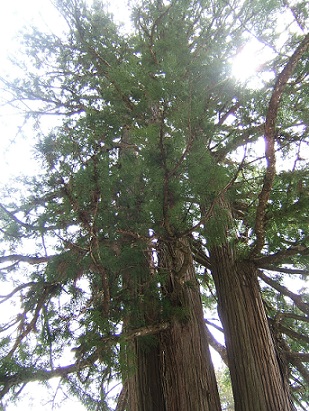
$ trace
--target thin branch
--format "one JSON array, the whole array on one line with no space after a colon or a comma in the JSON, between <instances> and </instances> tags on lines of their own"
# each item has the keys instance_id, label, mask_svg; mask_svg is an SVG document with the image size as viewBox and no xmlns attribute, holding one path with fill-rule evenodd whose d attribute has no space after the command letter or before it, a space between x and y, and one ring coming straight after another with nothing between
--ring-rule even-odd
<instances>
[{"instance_id":1,"label":"thin branch","mask_svg":"<svg viewBox=\"0 0 309 411\"><path fill-rule=\"evenodd\" d=\"M238 100L228 111L221 116L221 112L219 112L219 118L218 125L223 125L223 124L229 116L233 114L237 111L241 104Z\"/></svg>"},{"instance_id":2,"label":"thin branch","mask_svg":"<svg viewBox=\"0 0 309 411\"><path fill-rule=\"evenodd\" d=\"M298 343L301 341L307 344L309 344L309 338L307 335L301 334L285 326L280 323L275 324L275 320L271 319L269 319L269 322L275 326L280 332L281 333L289 337Z\"/></svg>"},{"instance_id":3,"label":"thin branch","mask_svg":"<svg viewBox=\"0 0 309 411\"><path fill-rule=\"evenodd\" d=\"M258 267L269 271L274 271L279 273L283 273L287 274L296 275L308 276L309 274L309 270L296 269L280 267L272 265L263 264Z\"/></svg>"},{"instance_id":4,"label":"thin branch","mask_svg":"<svg viewBox=\"0 0 309 411\"><path fill-rule=\"evenodd\" d=\"M297 320L297 321L301 321L309 323L309 318L308 316L304 316L292 313L293 312L281 312L276 315L276 320L282 321L280 320L286 318L291 318Z\"/></svg>"},{"instance_id":5,"label":"thin branch","mask_svg":"<svg viewBox=\"0 0 309 411\"><path fill-rule=\"evenodd\" d=\"M223 328L219 326L206 319L204 319L205 323L216 329L216 330L222 332L220 333L224 333L223 329L221 329Z\"/></svg>"},{"instance_id":6,"label":"thin branch","mask_svg":"<svg viewBox=\"0 0 309 411\"><path fill-rule=\"evenodd\" d=\"M206 332L207 336L208 342L213 349L218 352L226 366L228 366L228 361L226 347L218 342L214 337L207 326L205 325Z\"/></svg>"},{"instance_id":7,"label":"thin branch","mask_svg":"<svg viewBox=\"0 0 309 411\"><path fill-rule=\"evenodd\" d=\"M281 285L267 276L260 270L258 275L263 281L275 289L280 293L290 298L301 311L309 315L309 304L304 302L303 301L300 295L296 294L292 292L286 287Z\"/></svg>"},{"instance_id":8,"label":"thin branch","mask_svg":"<svg viewBox=\"0 0 309 411\"><path fill-rule=\"evenodd\" d=\"M62 367L55 368L54 370L48 370L42 369L34 371L30 368L22 368L20 372L13 374L9 376L5 375L0 375L0 385L3 385L4 387L0 392L0 399L2 399L7 392L14 386L35 381L46 381L52 379L50 378L59 377L64 378L69 374L80 371L84 368L91 366L98 358L98 352L96 352L84 360Z\"/></svg>"},{"instance_id":9,"label":"thin branch","mask_svg":"<svg viewBox=\"0 0 309 411\"><path fill-rule=\"evenodd\" d=\"M297 359L303 362L305 362L309 363L309 354L307 353L298 353L290 351L287 354L288 358L291 359Z\"/></svg>"},{"instance_id":10,"label":"thin branch","mask_svg":"<svg viewBox=\"0 0 309 411\"><path fill-rule=\"evenodd\" d=\"M12 292L6 295L0 295L0 300L1 298L0 304L6 301L12 297L18 292L24 289L25 288L30 287L37 284L36 282L28 282L30 283L22 284L14 289Z\"/></svg>"},{"instance_id":11,"label":"thin branch","mask_svg":"<svg viewBox=\"0 0 309 411\"><path fill-rule=\"evenodd\" d=\"M17 263L21 262L25 262L32 265L45 263L47 262L55 256L40 257L34 256L28 256L17 254L11 254L13 255L4 256L0 257L0 263L8 262L12 262L12 261Z\"/></svg>"},{"instance_id":12,"label":"thin branch","mask_svg":"<svg viewBox=\"0 0 309 411\"><path fill-rule=\"evenodd\" d=\"M36 228L34 226L23 222L16 217L13 212L12 212L8 210L0 203L0 209L1 209L14 221L19 225L27 229L28 229L32 230Z\"/></svg>"},{"instance_id":13,"label":"thin branch","mask_svg":"<svg viewBox=\"0 0 309 411\"><path fill-rule=\"evenodd\" d=\"M197 241L199 240L193 240L193 245L192 243L191 248L193 256L194 261L206 268L206 269L210 269L211 267L210 259L205 253L202 248L201 244Z\"/></svg>"},{"instance_id":14,"label":"thin branch","mask_svg":"<svg viewBox=\"0 0 309 411\"><path fill-rule=\"evenodd\" d=\"M264 130L264 124L260 124L243 130L235 130L235 134L236 134L234 138L226 138L226 143L224 147L220 148L214 152L214 156L218 162L225 161L227 156L231 151L235 150L239 147L249 143L251 143L257 140L257 138L261 136ZM232 134L230 132L229 136Z\"/></svg>"},{"instance_id":15,"label":"thin branch","mask_svg":"<svg viewBox=\"0 0 309 411\"><path fill-rule=\"evenodd\" d=\"M23 339L32 332L36 332L37 331L36 327L40 314L41 311L44 305L46 298L50 293L48 289L45 289L42 295L39 299L34 311L33 317L29 324L26 324L25 321L23 314L22 313L20 324L20 332L15 341L13 346L6 356L6 358L11 358L20 345Z\"/></svg>"},{"instance_id":16,"label":"thin branch","mask_svg":"<svg viewBox=\"0 0 309 411\"><path fill-rule=\"evenodd\" d=\"M277 116L281 99L288 81L292 74L297 64L309 47L309 34L307 34L297 48L277 78L268 107L264 129L265 147L265 153L267 166L262 189L259 195L259 200L256 213L255 227L256 243L252 251L251 256L257 256L261 251L265 242L265 224L267 207L276 172L275 141Z\"/></svg>"},{"instance_id":17,"label":"thin branch","mask_svg":"<svg viewBox=\"0 0 309 411\"><path fill-rule=\"evenodd\" d=\"M285 352L290 363L294 365L302 376L308 385L309 387L309 371L305 365L302 362L301 358L294 354L296 354L297 353L293 353L287 343L283 340L282 342ZM306 356L309 357L309 355Z\"/></svg>"},{"instance_id":18,"label":"thin branch","mask_svg":"<svg viewBox=\"0 0 309 411\"><path fill-rule=\"evenodd\" d=\"M292 391L293 400L297 403L297 404L300 410L307 411L307 407L303 406L301 402L299 400Z\"/></svg>"},{"instance_id":19,"label":"thin branch","mask_svg":"<svg viewBox=\"0 0 309 411\"><path fill-rule=\"evenodd\" d=\"M297 8L292 6L289 2L288 0L284 0L284 3L286 7L290 10L296 22L303 32L304 30L305 32L305 26L301 20L301 18L300 14L297 10Z\"/></svg>"}]
</instances>

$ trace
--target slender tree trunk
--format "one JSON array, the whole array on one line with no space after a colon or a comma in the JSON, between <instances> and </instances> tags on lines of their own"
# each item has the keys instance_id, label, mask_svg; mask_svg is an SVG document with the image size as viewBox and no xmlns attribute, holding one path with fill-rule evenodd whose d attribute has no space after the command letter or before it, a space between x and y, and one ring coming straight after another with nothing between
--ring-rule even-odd
<instances>
[{"instance_id":1,"label":"slender tree trunk","mask_svg":"<svg viewBox=\"0 0 309 411\"><path fill-rule=\"evenodd\" d=\"M231 247L227 244L213 247L211 251L211 265L218 296L219 311L225 333L227 351L232 383L236 411L293 411L293 406L290 400L290 394L285 382L284 376L280 368L260 292L257 275L257 270L253 263L239 263L235 261Z\"/></svg>"}]
</instances>

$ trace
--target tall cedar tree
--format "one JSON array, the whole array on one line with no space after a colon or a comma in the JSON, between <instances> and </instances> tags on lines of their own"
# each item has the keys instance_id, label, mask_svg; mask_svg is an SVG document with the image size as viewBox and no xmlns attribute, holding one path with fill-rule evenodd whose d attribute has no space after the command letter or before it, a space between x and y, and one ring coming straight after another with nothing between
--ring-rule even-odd
<instances>
[{"instance_id":1,"label":"tall cedar tree","mask_svg":"<svg viewBox=\"0 0 309 411\"><path fill-rule=\"evenodd\" d=\"M308 109L309 35L305 33L307 11L305 2L294 3L292 8L287 1L141 0L132 7L133 31L123 34L99 1L89 7L81 0L57 1L57 8L67 28L63 36L34 31L24 36L25 72L19 79L1 81L13 96L11 104L19 102L36 121L36 154L42 170L35 178L25 180L23 187L11 185L3 190L1 202L1 278L13 288L0 298L3 306L15 303L1 329L0 394L4 401L17 397L27 383L57 378L91 410L110 409L107 392L113 382L121 380L123 388L117 398L116 411L216 411L221 409L209 347L213 344L229 367L236 411L291 411L295 405L304 410L308 404L309 294L295 294L287 288L285 280L308 276L309 234L308 228L309 174L305 151L308 147ZM257 38L274 56L261 69L257 88L238 83L231 75L231 60L250 38ZM212 323L206 315L217 307L227 347L216 342L207 326ZM57 120L48 133L42 134L37 124L46 115ZM282 15L289 16L291 24L284 32L285 45L279 35L277 21ZM257 149L264 138L265 152L259 155Z\"/></svg>"}]
</instances>

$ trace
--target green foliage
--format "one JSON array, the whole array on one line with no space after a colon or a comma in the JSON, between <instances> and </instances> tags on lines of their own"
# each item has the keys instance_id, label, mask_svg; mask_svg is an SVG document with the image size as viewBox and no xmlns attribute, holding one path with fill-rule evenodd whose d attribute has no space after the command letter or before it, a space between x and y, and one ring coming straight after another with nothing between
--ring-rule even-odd
<instances>
[{"instance_id":1,"label":"green foliage","mask_svg":"<svg viewBox=\"0 0 309 411\"><path fill-rule=\"evenodd\" d=\"M67 24L67 31L61 37L32 30L24 36L25 75L8 85L16 100L27 104L37 122L46 115L53 114L57 120L49 132L43 133L36 128L35 151L42 168L40 175L25 182L26 192L11 188L3 194L0 211L1 229L1 275L12 282L13 293L0 297L0 302L13 299L15 304L14 321L9 320L2 326L0 380L17 375L27 383L28 375L46 370L46 380L59 368L58 374L73 393L90 409L108 409L107 393L112 380L124 378L127 365L123 350L132 358L126 333L139 328L157 326L167 320L188 321L189 315L186 309L173 301L166 289L174 287L176 271L165 267L159 248L185 237L191 245L193 233L201 249L207 270L196 263L197 276L205 289L202 293L204 307L215 310L216 298L208 257L210 248L228 243L234 247L238 260L248 260L256 241L257 210L265 179L265 157L259 146L273 85L262 81L261 89L251 90L231 77L231 60L252 35L273 51L274 57L269 66L274 75L281 71L300 40L300 36L286 32L287 42L277 53L278 29L275 23L283 9L282 1L165 1L137 1L132 8L133 33L122 34L101 2L96 1L89 8L85 1L57 1L57 7ZM293 162L275 175L265 215L263 250L252 260L256 267L281 271L287 266L308 271L308 158L302 158L308 143L308 60L304 54L286 87L276 121L276 156ZM280 331L294 352L306 352L308 341L303 338L309 330L300 307L292 304L283 288L283 273L273 277L277 287L263 287L262 293L270 320L274 321L282 314ZM223 405L231 404L230 384L225 373L220 373ZM62 362L62 354L73 347L69 360L79 366L70 373ZM152 334L142 337L146 350L158 341ZM294 7L302 21L307 17L303 2ZM307 384L304 375L294 365L295 379ZM297 397L301 401L309 401L303 393ZM193 286L186 281L182 288ZM305 294L302 302L309 304Z\"/></svg>"},{"instance_id":2,"label":"green foliage","mask_svg":"<svg viewBox=\"0 0 309 411\"><path fill-rule=\"evenodd\" d=\"M234 411L234 405L232 389L230 377L228 368L227 367L223 367L217 370L217 375L218 385L220 397L222 404L222 410L229 411Z\"/></svg>"}]
</instances>

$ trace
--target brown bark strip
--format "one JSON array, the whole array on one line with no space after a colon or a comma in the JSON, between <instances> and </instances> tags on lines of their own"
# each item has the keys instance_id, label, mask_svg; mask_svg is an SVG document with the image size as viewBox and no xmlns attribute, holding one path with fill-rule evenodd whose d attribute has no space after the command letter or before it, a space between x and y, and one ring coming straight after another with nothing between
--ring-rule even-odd
<instances>
[{"instance_id":1,"label":"brown bark strip","mask_svg":"<svg viewBox=\"0 0 309 411\"><path fill-rule=\"evenodd\" d=\"M270 196L276 171L275 144L276 121L277 119L278 111L282 96L288 81L300 59L309 47L309 34L307 34L301 42L277 78L268 107L264 129L265 147L265 154L267 166L262 189L259 195L259 199L257 208L255 224L256 243L250 256L255 256L261 252L265 242L265 218L267 206Z\"/></svg>"},{"instance_id":2,"label":"brown bark strip","mask_svg":"<svg viewBox=\"0 0 309 411\"><path fill-rule=\"evenodd\" d=\"M292 411L288 389L282 378L279 365L260 294L259 286L256 276L255 267L249 263L235 263L228 246L214 247L211 251L212 271L218 294L220 317L224 328L228 359L232 383L236 411Z\"/></svg>"},{"instance_id":3,"label":"brown bark strip","mask_svg":"<svg viewBox=\"0 0 309 411\"><path fill-rule=\"evenodd\" d=\"M203 315L202 301L200 295L199 285L197 281L192 259L192 254L184 255L190 251L189 243L185 238L169 244L161 244L159 259L160 268L169 273L169 277L164 287L164 297L170 301L172 310L170 328L160 334L162 353L163 387L167 411L217 411L221 410L214 371L209 350L207 335Z\"/></svg>"}]
</instances>

